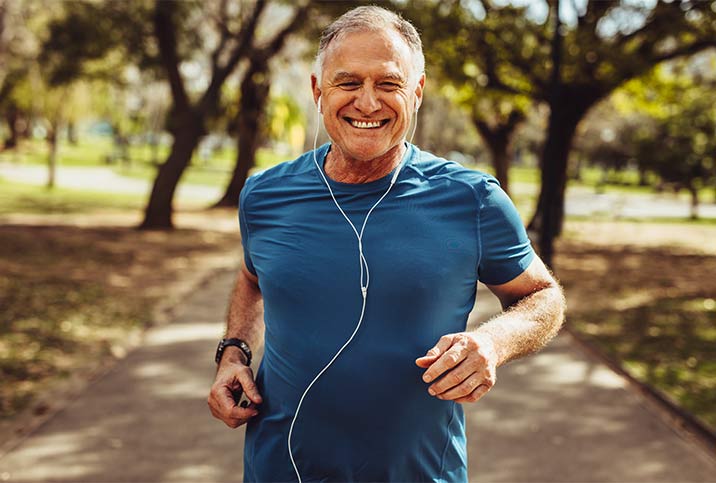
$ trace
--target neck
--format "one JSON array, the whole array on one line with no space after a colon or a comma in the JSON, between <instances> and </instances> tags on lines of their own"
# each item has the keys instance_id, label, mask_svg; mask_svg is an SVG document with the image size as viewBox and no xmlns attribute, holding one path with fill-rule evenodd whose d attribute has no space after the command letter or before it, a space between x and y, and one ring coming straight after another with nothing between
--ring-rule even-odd
<instances>
[{"instance_id":1,"label":"neck","mask_svg":"<svg viewBox=\"0 0 716 483\"><path fill-rule=\"evenodd\" d=\"M353 184L367 183L385 177L399 165L405 153L406 149L405 144L401 142L383 155L370 160L361 160L353 158L345 154L334 144L332 146L326 158L324 168L326 175L335 181Z\"/></svg>"}]
</instances>

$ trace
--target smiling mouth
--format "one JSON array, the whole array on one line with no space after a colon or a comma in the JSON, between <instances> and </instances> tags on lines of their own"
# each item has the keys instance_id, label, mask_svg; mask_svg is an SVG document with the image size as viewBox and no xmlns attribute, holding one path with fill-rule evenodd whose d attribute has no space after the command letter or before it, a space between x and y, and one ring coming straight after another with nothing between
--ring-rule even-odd
<instances>
[{"instance_id":1,"label":"smiling mouth","mask_svg":"<svg viewBox=\"0 0 716 483\"><path fill-rule=\"evenodd\" d=\"M352 127L360 129L374 129L379 128L385 125L389 122L389 119L368 121L364 121L353 119L348 117L344 117L344 120L348 122Z\"/></svg>"}]
</instances>

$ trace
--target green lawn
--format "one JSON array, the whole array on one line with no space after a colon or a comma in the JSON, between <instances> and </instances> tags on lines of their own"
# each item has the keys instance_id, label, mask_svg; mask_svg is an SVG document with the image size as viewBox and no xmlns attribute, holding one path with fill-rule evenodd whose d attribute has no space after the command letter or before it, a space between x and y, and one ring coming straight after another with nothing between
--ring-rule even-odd
<instances>
[{"instance_id":1,"label":"green lawn","mask_svg":"<svg viewBox=\"0 0 716 483\"><path fill-rule=\"evenodd\" d=\"M208 162L199 160L195 155L192 163L186 170L182 177L182 183L211 186L226 186L232 173L235 161L236 151L231 148L220 152ZM116 172L121 175L139 179L154 179L158 167L147 162L135 163L125 164L115 167ZM271 167L287 159L267 149L259 149L257 153L256 165L251 172Z\"/></svg>"},{"instance_id":2,"label":"green lawn","mask_svg":"<svg viewBox=\"0 0 716 483\"><path fill-rule=\"evenodd\" d=\"M20 184L0 179L0 214L23 213L37 214L58 213L83 213L111 209L116 210L139 209L144 207L146 200L143 196L124 194L113 194L109 195L105 192L66 189L57 187L50 190L42 186Z\"/></svg>"},{"instance_id":3,"label":"green lawn","mask_svg":"<svg viewBox=\"0 0 716 483\"><path fill-rule=\"evenodd\" d=\"M570 234L560 241L557 260L557 273L566 289L568 305L568 324L584 338L592 342L638 380L654 388L716 431L716 363L713 356L716 339L716 261L713 246L707 254L689 247L648 246L635 239L628 246L615 236L613 244L603 240L598 243L570 241ZM716 240L716 227L684 223L673 228L681 231L684 237L702 238L708 230ZM581 226L602 232L598 222L582 222ZM651 228L655 230L673 230L668 225L654 224Z\"/></svg>"}]
</instances>

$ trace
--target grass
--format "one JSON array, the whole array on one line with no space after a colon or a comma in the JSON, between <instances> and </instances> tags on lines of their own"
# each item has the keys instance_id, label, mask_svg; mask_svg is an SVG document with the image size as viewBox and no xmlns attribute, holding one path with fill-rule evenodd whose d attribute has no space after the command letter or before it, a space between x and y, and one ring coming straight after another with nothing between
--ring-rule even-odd
<instances>
[{"instance_id":1,"label":"grass","mask_svg":"<svg viewBox=\"0 0 716 483\"><path fill-rule=\"evenodd\" d=\"M566 239L559 244L558 274L566 289L569 307L568 324L583 337L593 342L638 380L655 388L716 431L716 361L712 355L716 344L716 268L716 247L711 247L711 253L704 253L688 247L647 246L639 243L639 238L627 244L615 239L609 245L603 238L597 243ZM716 228L696 225L700 231L694 235L702 238L704 229L710 232L711 240L716 239ZM688 237L691 228L684 224L682 236ZM582 226L596 225L586 221Z\"/></svg>"},{"instance_id":2,"label":"grass","mask_svg":"<svg viewBox=\"0 0 716 483\"><path fill-rule=\"evenodd\" d=\"M159 301L171 295L175 281L198 267L203 254L229 251L237 242L235 235L195 230L177 230L173 232L141 232L129 227L86 228L73 226L41 226L1 225L0 230L0 311L2 318L0 332L0 419L10 418L33 403L39 395L72 375L88 375L124 354L131 342L152 320L152 310Z\"/></svg>"},{"instance_id":3,"label":"grass","mask_svg":"<svg viewBox=\"0 0 716 483\"><path fill-rule=\"evenodd\" d=\"M118 156L110 137L85 137L76 146L64 141L59 144L57 162L60 169L64 166L95 167L93 166L113 167L117 173L128 177L145 180L152 180L156 177L157 163L163 163L169 153L169 146L158 145L156 157L150 145L130 145L127 150L129 161L118 159L108 162ZM212 186L226 186L236 161L236 148L224 148L214 152L209 159L203 159L196 152L182 178L182 183ZM46 143L39 141L23 141L17 149L9 152L0 152L0 162L47 165L48 149ZM255 170L265 169L287 159L285 155L278 154L268 149L260 148L257 153Z\"/></svg>"},{"instance_id":4,"label":"grass","mask_svg":"<svg viewBox=\"0 0 716 483\"><path fill-rule=\"evenodd\" d=\"M106 165L106 157L112 154L113 148L112 139L105 137L90 137L75 145L61 141L58 148L57 161L59 165L74 166L91 166ZM33 164L47 164L48 156L48 144L38 140L24 140L14 150L0 152L0 161Z\"/></svg>"},{"instance_id":5,"label":"grass","mask_svg":"<svg viewBox=\"0 0 716 483\"><path fill-rule=\"evenodd\" d=\"M146 199L142 196L123 194L113 194L109 197L106 192L96 191L82 191L56 187L51 190L41 186L27 185L6 181L0 178L0 214L24 213L37 214L60 213L87 213L102 210L118 210L139 209L145 205Z\"/></svg>"},{"instance_id":6,"label":"grass","mask_svg":"<svg viewBox=\"0 0 716 483\"><path fill-rule=\"evenodd\" d=\"M191 165L186 170L182 177L182 183L210 186L226 186L230 178L235 161L236 151L232 149L228 149L219 152L211 161L206 162L198 160L195 156ZM117 173L128 177L146 180L154 180L158 167L145 162L141 163L135 163L127 165L122 165L115 168ZM267 169L287 159L267 149L259 149L257 153L256 165L252 171Z\"/></svg>"}]
</instances>

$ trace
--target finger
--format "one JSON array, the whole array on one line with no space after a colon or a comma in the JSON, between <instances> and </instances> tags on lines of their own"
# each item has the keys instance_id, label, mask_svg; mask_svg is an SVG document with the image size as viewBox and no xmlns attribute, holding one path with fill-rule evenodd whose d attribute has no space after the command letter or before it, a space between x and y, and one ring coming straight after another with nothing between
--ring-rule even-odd
<instances>
[{"instance_id":1,"label":"finger","mask_svg":"<svg viewBox=\"0 0 716 483\"><path fill-rule=\"evenodd\" d=\"M230 413L229 418L233 420L238 421L242 424L259 414L259 410L254 407L243 408L239 406L235 406Z\"/></svg>"},{"instance_id":2,"label":"finger","mask_svg":"<svg viewBox=\"0 0 716 483\"><path fill-rule=\"evenodd\" d=\"M448 370L455 367L467 357L467 352L463 346L454 345L427 369L423 376L423 381L430 383Z\"/></svg>"},{"instance_id":3,"label":"finger","mask_svg":"<svg viewBox=\"0 0 716 483\"><path fill-rule=\"evenodd\" d=\"M217 413L222 415L226 415L230 414L231 410L236 406L235 393L228 385L218 385L213 387L210 394L209 404L212 410L216 409Z\"/></svg>"},{"instance_id":4,"label":"finger","mask_svg":"<svg viewBox=\"0 0 716 483\"><path fill-rule=\"evenodd\" d=\"M481 398L492 388L486 384L481 384L468 396L453 400L458 403L470 403L478 401Z\"/></svg>"},{"instance_id":5,"label":"finger","mask_svg":"<svg viewBox=\"0 0 716 483\"><path fill-rule=\"evenodd\" d=\"M482 378L475 373L471 373L468 377L461 380L461 382L444 391L437 392L437 398L445 400L456 400L470 395L484 382ZM444 377L450 377L450 373Z\"/></svg>"},{"instance_id":6,"label":"finger","mask_svg":"<svg viewBox=\"0 0 716 483\"><path fill-rule=\"evenodd\" d=\"M419 358L415 360L416 365L422 368L426 369L435 361L439 358L439 355L427 355Z\"/></svg>"},{"instance_id":7,"label":"finger","mask_svg":"<svg viewBox=\"0 0 716 483\"><path fill-rule=\"evenodd\" d=\"M452 346L453 342L453 338L452 334L448 334L441 337L437 343L434 347L428 350L425 357L438 357L443 354Z\"/></svg>"},{"instance_id":8,"label":"finger","mask_svg":"<svg viewBox=\"0 0 716 483\"><path fill-rule=\"evenodd\" d=\"M257 415L258 411L253 405L246 408L239 407L235 404L231 391L228 386L212 392L208 400L209 407L213 416L222 421L229 427L235 428L247 422L252 417Z\"/></svg>"},{"instance_id":9,"label":"finger","mask_svg":"<svg viewBox=\"0 0 716 483\"><path fill-rule=\"evenodd\" d=\"M480 377L476 375L476 371L473 365L468 363L469 361L465 360L451 370L450 370L428 388L431 395L439 395L461 384L468 379L474 374L478 377L478 384L474 384L473 389L483 382ZM468 395L470 391L463 395Z\"/></svg>"},{"instance_id":10,"label":"finger","mask_svg":"<svg viewBox=\"0 0 716 483\"><path fill-rule=\"evenodd\" d=\"M219 418L228 426L232 428L236 428L248 422L252 418L258 415L258 411L254 408L242 408L237 406L232 412L230 416Z\"/></svg>"},{"instance_id":11,"label":"finger","mask_svg":"<svg viewBox=\"0 0 716 483\"><path fill-rule=\"evenodd\" d=\"M241 388L248 398L255 404L259 404L262 402L262 398L260 394L253 378L253 374L251 370L247 368L249 370L241 371L238 375L238 381L241 386Z\"/></svg>"}]
</instances>

